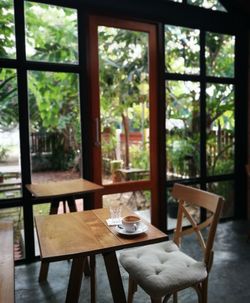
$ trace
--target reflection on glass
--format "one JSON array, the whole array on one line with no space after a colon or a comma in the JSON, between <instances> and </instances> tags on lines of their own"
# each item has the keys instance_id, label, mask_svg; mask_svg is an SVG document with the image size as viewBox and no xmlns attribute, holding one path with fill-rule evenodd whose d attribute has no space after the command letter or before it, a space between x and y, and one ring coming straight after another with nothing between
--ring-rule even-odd
<instances>
[{"instance_id":1,"label":"reflection on glass","mask_svg":"<svg viewBox=\"0 0 250 303\"><path fill-rule=\"evenodd\" d=\"M208 183L207 186L207 190L223 197L224 197L225 201L222 212L221 217L224 218L229 218L234 216L234 190L235 186L233 181L219 181L221 182Z\"/></svg>"},{"instance_id":2,"label":"reflection on glass","mask_svg":"<svg viewBox=\"0 0 250 303\"><path fill-rule=\"evenodd\" d=\"M20 153L19 121L18 99L17 94L17 85L16 70L10 69L0 69L0 111L1 115L0 124L0 199L16 198L21 196L21 176Z\"/></svg>"},{"instance_id":3,"label":"reflection on glass","mask_svg":"<svg viewBox=\"0 0 250 303\"><path fill-rule=\"evenodd\" d=\"M234 173L234 130L235 126L234 111L234 90L233 85L217 84L211 84L207 86L206 92L207 98L206 109L207 117L206 121L207 131L207 144L206 148L207 152L207 175L214 175Z\"/></svg>"},{"instance_id":4,"label":"reflection on glass","mask_svg":"<svg viewBox=\"0 0 250 303\"><path fill-rule=\"evenodd\" d=\"M195 5L208 9L223 11L225 12L226 10L222 4L221 4L219 0L187 0L187 3L190 4Z\"/></svg>"},{"instance_id":5,"label":"reflection on glass","mask_svg":"<svg viewBox=\"0 0 250 303\"><path fill-rule=\"evenodd\" d=\"M26 46L27 58L31 60L64 63L78 63L78 43L77 20L77 14L76 10L67 8L59 7L51 5L34 3L26 1L25 2L26 39Z\"/></svg>"},{"instance_id":6,"label":"reflection on glass","mask_svg":"<svg viewBox=\"0 0 250 303\"><path fill-rule=\"evenodd\" d=\"M10 58L12 59L16 57L15 38L14 14L14 7L13 0L1 0L0 9L0 58Z\"/></svg>"},{"instance_id":7,"label":"reflection on glass","mask_svg":"<svg viewBox=\"0 0 250 303\"><path fill-rule=\"evenodd\" d=\"M140 32L100 26L98 30L100 98L101 108L102 156L103 172L102 176L104 184L136 180L148 179L150 166L149 155L149 89L148 80L149 76L148 69L148 34Z\"/></svg>"},{"instance_id":8,"label":"reflection on glass","mask_svg":"<svg viewBox=\"0 0 250 303\"><path fill-rule=\"evenodd\" d=\"M166 135L167 157L167 180L173 179L197 177L200 172L199 162L200 152L200 112L199 108L200 104L200 90L199 83L187 81L167 81L166 84Z\"/></svg>"},{"instance_id":9,"label":"reflection on glass","mask_svg":"<svg viewBox=\"0 0 250 303\"><path fill-rule=\"evenodd\" d=\"M80 152L80 114L78 92L78 76L75 74L55 72L41 72L35 71L28 74L30 126L31 159L32 163L32 181L71 179L79 177L81 165Z\"/></svg>"},{"instance_id":10,"label":"reflection on glass","mask_svg":"<svg viewBox=\"0 0 250 303\"><path fill-rule=\"evenodd\" d=\"M176 26L171 26L167 25L169 26L165 26L165 67L167 72L178 73L195 74L199 74L199 53L200 49L199 40L199 30L192 29Z\"/></svg>"},{"instance_id":11,"label":"reflection on glass","mask_svg":"<svg viewBox=\"0 0 250 303\"><path fill-rule=\"evenodd\" d=\"M206 67L208 76L227 77L234 77L234 66L235 50L234 52L235 44L235 37L233 36L214 33L206 33Z\"/></svg>"},{"instance_id":12,"label":"reflection on glass","mask_svg":"<svg viewBox=\"0 0 250 303\"><path fill-rule=\"evenodd\" d=\"M120 193L105 195L103 197L103 207L108 208L112 202L119 202L122 206L127 207L133 211L139 211L141 215L147 217L145 218L150 218L150 213L149 209L151 204L151 195L150 191L142 190L137 190L139 191L132 192L128 192Z\"/></svg>"},{"instance_id":13,"label":"reflection on glass","mask_svg":"<svg viewBox=\"0 0 250 303\"><path fill-rule=\"evenodd\" d=\"M23 212L23 207L13 207L11 208L0 209L0 222L8 220L7 221L11 220L13 221L14 231L14 259L17 260L23 259L25 257L24 236Z\"/></svg>"}]
</instances>

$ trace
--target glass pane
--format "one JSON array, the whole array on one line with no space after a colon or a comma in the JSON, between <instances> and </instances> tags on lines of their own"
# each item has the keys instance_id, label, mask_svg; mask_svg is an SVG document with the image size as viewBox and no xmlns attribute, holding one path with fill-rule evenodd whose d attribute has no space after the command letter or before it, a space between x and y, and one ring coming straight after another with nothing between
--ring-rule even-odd
<instances>
[{"instance_id":1,"label":"glass pane","mask_svg":"<svg viewBox=\"0 0 250 303\"><path fill-rule=\"evenodd\" d=\"M27 58L31 60L64 63L78 63L78 42L77 19L77 10L44 4L38 4L25 1L26 38L26 46Z\"/></svg>"},{"instance_id":2,"label":"glass pane","mask_svg":"<svg viewBox=\"0 0 250 303\"><path fill-rule=\"evenodd\" d=\"M25 257L24 238L24 232L23 215L23 211L22 207L12 207L14 208L10 208L0 209L0 221L13 221L14 229L14 259L17 260L23 259Z\"/></svg>"},{"instance_id":3,"label":"glass pane","mask_svg":"<svg viewBox=\"0 0 250 303\"><path fill-rule=\"evenodd\" d=\"M219 0L187 0L187 3L190 4L196 5L202 7L209 9L222 11L226 11L226 10L222 4L221 4Z\"/></svg>"},{"instance_id":4,"label":"glass pane","mask_svg":"<svg viewBox=\"0 0 250 303\"><path fill-rule=\"evenodd\" d=\"M150 166L149 155L149 87L148 81L149 76L148 67L148 34L144 33L102 26L98 28L99 54L100 95L101 109L102 152L103 174L103 184L125 181L148 179Z\"/></svg>"},{"instance_id":5,"label":"glass pane","mask_svg":"<svg viewBox=\"0 0 250 303\"><path fill-rule=\"evenodd\" d=\"M19 121L19 116L17 92L17 85L16 70L10 69L0 69L0 117L1 115L0 124L0 199L12 198L21 196L21 176L20 153Z\"/></svg>"},{"instance_id":6,"label":"glass pane","mask_svg":"<svg viewBox=\"0 0 250 303\"><path fill-rule=\"evenodd\" d=\"M233 36L226 35L214 33L206 33L206 66L207 72L206 72L208 76L227 77L234 77L234 68L235 50L234 52L235 46L235 37Z\"/></svg>"},{"instance_id":7,"label":"glass pane","mask_svg":"<svg viewBox=\"0 0 250 303\"><path fill-rule=\"evenodd\" d=\"M167 180L175 179L196 177L199 176L200 170L199 164L200 150L200 112L199 108L200 104L200 88L199 83L187 81L166 81L166 135L167 157Z\"/></svg>"},{"instance_id":8,"label":"glass pane","mask_svg":"<svg viewBox=\"0 0 250 303\"><path fill-rule=\"evenodd\" d=\"M220 182L208 183L207 186L208 191L209 191L222 196L223 198L224 196L225 201L222 212L221 217L224 218L229 218L234 216L234 190L235 186L233 181L222 181L224 182Z\"/></svg>"},{"instance_id":9,"label":"glass pane","mask_svg":"<svg viewBox=\"0 0 250 303\"><path fill-rule=\"evenodd\" d=\"M151 199L151 195L150 191L149 191L137 190L139 191L132 192L128 192L120 193L105 195L103 197L103 207L108 208L111 203L116 202L123 206L127 207L133 211L137 212L137 213L148 221L150 222L150 211ZM122 210L121 216L123 216L123 212Z\"/></svg>"},{"instance_id":10,"label":"glass pane","mask_svg":"<svg viewBox=\"0 0 250 303\"><path fill-rule=\"evenodd\" d=\"M200 49L199 40L199 30L192 29L167 25L169 26L165 26L165 67L167 72L187 74L198 74L200 69L199 68L199 53Z\"/></svg>"},{"instance_id":11,"label":"glass pane","mask_svg":"<svg viewBox=\"0 0 250 303\"><path fill-rule=\"evenodd\" d=\"M14 9L13 0L1 0L0 7L0 58L16 58L15 37L14 14Z\"/></svg>"},{"instance_id":12,"label":"glass pane","mask_svg":"<svg viewBox=\"0 0 250 303\"><path fill-rule=\"evenodd\" d=\"M73 179L80 176L81 161L80 156L81 139L80 132L80 113L78 91L78 75L68 73L32 71L28 73L30 128L31 159L32 167L32 182L41 181Z\"/></svg>"},{"instance_id":13,"label":"glass pane","mask_svg":"<svg viewBox=\"0 0 250 303\"><path fill-rule=\"evenodd\" d=\"M207 107L206 111L207 115L207 144L206 148L207 152L207 175L213 175L226 174L234 172L234 129L235 125L234 112L234 89L233 85L217 84L209 84L206 89L207 101Z\"/></svg>"}]
</instances>

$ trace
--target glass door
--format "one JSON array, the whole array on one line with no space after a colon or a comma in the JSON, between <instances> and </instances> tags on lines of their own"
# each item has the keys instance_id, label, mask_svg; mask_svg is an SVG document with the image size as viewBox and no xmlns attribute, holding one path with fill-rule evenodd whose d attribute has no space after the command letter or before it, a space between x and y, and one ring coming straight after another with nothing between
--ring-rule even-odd
<instances>
[{"instance_id":1,"label":"glass door","mask_svg":"<svg viewBox=\"0 0 250 303\"><path fill-rule=\"evenodd\" d=\"M90 54L91 58L90 63L92 118L92 126L94 178L96 182L104 186L104 193L98 205L106 207L114 200L144 214L149 221L151 220L150 211L156 190L155 184L156 168L155 162L156 154L153 149L157 146L156 136L157 106L156 83L156 59L155 55L156 41L156 28L152 25L93 16L90 19Z\"/></svg>"}]
</instances>

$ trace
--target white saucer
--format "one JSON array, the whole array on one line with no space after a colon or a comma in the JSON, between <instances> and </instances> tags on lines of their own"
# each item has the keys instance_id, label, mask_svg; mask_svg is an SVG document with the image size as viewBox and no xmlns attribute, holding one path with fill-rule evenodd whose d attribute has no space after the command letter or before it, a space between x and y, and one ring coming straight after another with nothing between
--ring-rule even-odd
<instances>
[{"instance_id":1,"label":"white saucer","mask_svg":"<svg viewBox=\"0 0 250 303\"><path fill-rule=\"evenodd\" d=\"M142 223L140 223L140 225L136 231L134 232L127 232L123 226L121 225L116 226L115 229L119 234L128 235L136 235L146 232L148 230L148 226Z\"/></svg>"}]
</instances>

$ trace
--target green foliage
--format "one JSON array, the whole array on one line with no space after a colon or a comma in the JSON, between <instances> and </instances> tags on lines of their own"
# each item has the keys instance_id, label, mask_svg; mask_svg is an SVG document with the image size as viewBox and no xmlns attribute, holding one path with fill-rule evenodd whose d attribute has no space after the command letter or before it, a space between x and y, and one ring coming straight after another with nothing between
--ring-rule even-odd
<instances>
[{"instance_id":1,"label":"green foliage","mask_svg":"<svg viewBox=\"0 0 250 303\"><path fill-rule=\"evenodd\" d=\"M225 11L225 9L223 5L221 4L219 0L187 0L187 3L190 4L195 5L209 9L224 11Z\"/></svg>"},{"instance_id":2,"label":"green foliage","mask_svg":"<svg viewBox=\"0 0 250 303\"><path fill-rule=\"evenodd\" d=\"M115 128L108 127L109 131L107 134L102 136L102 157L104 158L108 158L114 160L115 158L115 151L117 143L116 135L115 132ZM105 134L105 132L103 133Z\"/></svg>"},{"instance_id":3,"label":"green foliage","mask_svg":"<svg viewBox=\"0 0 250 303\"><path fill-rule=\"evenodd\" d=\"M105 120L116 121L117 115L121 120L121 115L127 108L132 107L134 103L141 103L141 92L138 84L147 83L148 72L147 71L147 35L142 33L114 28L100 27L98 32L99 44L100 75L101 99L102 112L105 116Z\"/></svg>"},{"instance_id":4,"label":"green foliage","mask_svg":"<svg viewBox=\"0 0 250 303\"><path fill-rule=\"evenodd\" d=\"M0 162L5 160L7 157L7 156L9 149L5 147L1 146L0 147Z\"/></svg>"},{"instance_id":5,"label":"green foliage","mask_svg":"<svg viewBox=\"0 0 250 303\"><path fill-rule=\"evenodd\" d=\"M1 0L0 9L0 58L15 58L15 38L14 17L13 0Z\"/></svg>"},{"instance_id":6,"label":"green foliage","mask_svg":"<svg viewBox=\"0 0 250 303\"><path fill-rule=\"evenodd\" d=\"M148 101L148 52L147 48L148 42L148 37L146 33L107 27L98 27L99 55L99 71L101 111L101 123L103 128L108 127L112 128L113 132L115 128L123 128L124 134L134 128L143 130L148 126L149 120L149 115L148 110L144 106ZM129 154L125 153L125 165L129 166L130 162L129 158L130 150ZM127 130L125 124L129 120L129 129ZM124 143L128 146L128 141Z\"/></svg>"},{"instance_id":7,"label":"green foliage","mask_svg":"<svg viewBox=\"0 0 250 303\"><path fill-rule=\"evenodd\" d=\"M234 52L235 40L234 36L225 35L208 32L206 35L206 60L207 74L211 76L217 76L234 77Z\"/></svg>"},{"instance_id":8,"label":"green foliage","mask_svg":"<svg viewBox=\"0 0 250 303\"><path fill-rule=\"evenodd\" d=\"M167 123L168 123L166 140L167 148L167 161L169 170L181 176L193 177L199 175L199 153L200 113L199 105L200 91L199 84L194 82L174 81L167 81L166 86L167 112ZM207 140L207 159L208 175L232 173L234 160L234 96L233 85L219 84L208 84L206 90L206 118ZM234 37L212 33L207 33L206 40L206 63L208 75L234 77ZM195 73L196 69L196 64L191 70L187 68L195 58L195 48L191 50L196 45L192 42L194 31L172 26L167 28L167 36L170 40L168 47L172 56L166 57L167 62L166 66L170 65L170 70L176 72ZM183 65L179 65L178 58L181 52L185 52L184 61ZM190 40L184 46L182 39ZM170 37L174 37L174 43L171 41ZM180 41L175 42L179 36ZM176 67L175 71L172 67Z\"/></svg>"},{"instance_id":9,"label":"green foliage","mask_svg":"<svg viewBox=\"0 0 250 303\"><path fill-rule=\"evenodd\" d=\"M27 56L32 60L55 62L65 62L76 63L78 59L77 15L75 10L67 8L63 8L51 5L43 4L38 4L30 2L25 2L26 32L27 36L26 40L27 52Z\"/></svg>"},{"instance_id":10,"label":"green foliage","mask_svg":"<svg viewBox=\"0 0 250 303\"><path fill-rule=\"evenodd\" d=\"M125 129L124 121L129 120L129 132L133 129L144 131L149 125L148 94L148 34L146 33L107 27L98 27L99 53L99 72L102 132L105 127L110 127L112 135L118 127ZM32 132L57 132L62 136L53 152L53 167L61 168L71 165L76 152L80 149L80 130L78 94L78 77L74 73L30 71L28 75L30 126ZM34 61L43 61L53 63L78 63L78 55L77 10L25 1L26 43L27 59ZM167 81L166 85L167 109L167 121L178 123L166 132L167 156L172 165L182 172L190 161L187 174L195 175L199 172L200 88L198 82ZM211 84L207 86L206 112L207 146L218 151L209 163L215 173L229 172L232 168L233 150L229 143L222 147L218 136L213 137L213 131L234 131L234 94L232 85ZM199 30L175 26L166 26L165 30L166 66L167 71L176 73L199 74L200 49L199 44ZM206 65L207 75L234 77L234 37L215 33L206 33ZM19 122L16 73L10 69L0 69L1 128L15 127ZM13 1L2 0L0 7L0 58L15 58L15 51ZM149 162L148 150L145 141L142 149L134 145L130 149L132 166L148 168ZM102 146L104 154L110 154L116 145L115 136L111 135L110 142ZM205 5L203 0L189 0L188 4ZM219 9L219 2L212 0L205 2Z\"/></svg>"},{"instance_id":11,"label":"green foliage","mask_svg":"<svg viewBox=\"0 0 250 303\"><path fill-rule=\"evenodd\" d=\"M150 166L149 155L149 145L150 144L146 143L143 145L132 145L130 146L131 160L131 165L132 167L141 168L147 170L149 170Z\"/></svg>"},{"instance_id":12,"label":"green foliage","mask_svg":"<svg viewBox=\"0 0 250 303\"><path fill-rule=\"evenodd\" d=\"M50 157L50 162L48 169L62 170L72 166L76 155L80 147L80 119L79 108L78 85L78 77L76 74L57 72L41 72L37 71L28 73L29 95L30 119L32 127L32 131L41 132L50 132L57 133L61 135L53 145L52 155ZM26 24L26 44L28 52L27 55L31 60L54 62L65 62L75 63L78 59L78 54L77 21L76 10L49 5L26 2L25 6Z\"/></svg>"},{"instance_id":13,"label":"green foliage","mask_svg":"<svg viewBox=\"0 0 250 303\"><path fill-rule=\"evenodd\" d=\"M177 26L171 26L167 25L165 28L165 65L168 72L178 73L197 74L199 73L199 52L200 48L199 43L199 30L195 30Z\"/></svg>"},{"instance_id":14,"label":"green foliage","mask_svg":"<svg viewBox=\"0 0 250 303\"><path fill-rule=\"evenodd\" d=\"M0 70L0 104L1 114L0 125L0 129L6 130L15 128L18 123L19 119L18 112L17 87L17 83L16 76L14 70L2 68Z\"/></svg>"}]
</instances>

